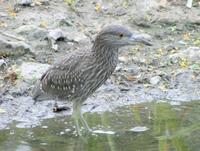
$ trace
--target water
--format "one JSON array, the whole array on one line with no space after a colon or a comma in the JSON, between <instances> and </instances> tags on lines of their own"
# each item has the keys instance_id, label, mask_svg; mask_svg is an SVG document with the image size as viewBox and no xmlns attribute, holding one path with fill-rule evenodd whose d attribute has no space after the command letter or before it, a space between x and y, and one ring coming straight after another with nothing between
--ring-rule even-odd
<instances>
[{"instance_id":1,"label":"water","mask_svg":"<svg viewBox=\"0 0 200 151\"><path fill-rule=\"evenodd\" d=\"M188 103L176 104L172 105L166 102L146 103L121 107L111 112L106 112L102 114L94 113L88 113L83 115L94 131L94 133L90 134L83 133L83 137L77 137L74 130L73 122L71 121L71 117L60 117L43 121L41 125L33 128L16 128L16 123L10 126L10 129L0 131L0 151L75 151L200 151L200 101L194 101Z\"/></svg>"}]
</instances>

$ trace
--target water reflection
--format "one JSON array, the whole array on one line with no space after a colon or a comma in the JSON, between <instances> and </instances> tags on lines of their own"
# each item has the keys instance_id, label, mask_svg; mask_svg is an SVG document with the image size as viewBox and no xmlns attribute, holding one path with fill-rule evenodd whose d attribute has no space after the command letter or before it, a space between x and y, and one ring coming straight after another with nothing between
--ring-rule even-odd
<instances>
[{"instance_id":1,"label":"water reflection","mask_svg":"<svg viewBox=\"0 0 200 151\"><path fill-rule=\"evenodd\" d=\"M200 101L193 101L195 102L185 103L177 106L173 106L166 102L161 102L147 103L127 106L117 109L112 112L106 112L102 114L93 113L84 115L91 127L95 130L93 134L85 134L81 137L75 136L73 124L70 117L63 117L43 121L42 125L35 128L25 129L15 128L15 123L11 128L7 130L0 131L0 151L56 151L54 150L63 151L199 151L200 145Z\"/></svg>"}]
</instances>

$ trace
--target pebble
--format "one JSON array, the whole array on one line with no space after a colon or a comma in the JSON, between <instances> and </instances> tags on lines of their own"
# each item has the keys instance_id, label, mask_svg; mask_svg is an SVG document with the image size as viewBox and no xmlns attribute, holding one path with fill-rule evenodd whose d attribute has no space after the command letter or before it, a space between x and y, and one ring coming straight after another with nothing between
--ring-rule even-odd
<instances>
[{"instance_id":1,"label":"pebble","mask_svg":"<svg viewBox=\"0 0 200 151\"><path fill-rule=\"evenodd\" d=\"M61 130L60 135L64 135L66 133L62 131Z\"/></svg>"},{"instance_id":2,"label":"pebble","mask_svg":"<svg viewBox=\"0 0 200 151\"><path fill-rule=\"evenodd\" d=\"M72 131L69 129L65 129L65 133L66 132Z\"/></svg>"},{"instance_id":3,"label":"pebble","mask_svg":"<svg viewBox=\"0 0 200 151\"><path fill-rule=\"evenodd\" d=\"M42 126L42 128L47 129L49 127L45 125L46 126Z\"/></svg>"},{"instance_id":4,"label":"pebble","mask_svg":"<svg viewBox=\"0 0 200 151\"><path fill-rule=\"evenodd\" d=\"M156 85L160 82L161 78L160 76L155 76L149 79L151 80L149 82L151 83L149 84Z\"/></svg>"},{"instance_id":5,"label":"pebble","mask_svg":"<svg viewBox=\"0 0 200 151\"><path fill-rule=\"evenodd\" d=\"M63 31L59 28L52 30L49 31L48 38L51 39L55 40L55 41L61 38L65 38L65 35Z\"/></svg>"},{"instance_id":6,"label":"pebble","mask_svg":"<svg viewBox=\"0 0 200 151\"><path fill-rule=\"evenodd\" d=\"M2 37L2 39L0 36L0 47L1 45L0 54L3 56L17 56L22 55L31 51L31 46L26 43L22 41L14 41L6 40L6 39Z\"/></svg>"},{"instance_id":7,"label":"pebble","mask_svg":"<svg viewBox=\"0 0 200 151\"><path fill-rule=\"evenodd\" d=\"M7 17L9 15L7 13L1 12L0 13L0 17Z\"/></svg>"},{"instance_id":8,"label":"pebble","mask_svg":"<svg viewBox=\"0 0 200 151\"><path fill-rule=\"evenodd\" d=\"M189 48L183 51L183 53L191 60L189 61L196 62L200 61L200 47L189 47Z\"/></svg>"},{"instance_id":9,"label":"pebble","mask_svg":"<svg viewBox=\"0 0 200 151\"><path fill-rule=\"evenodd\" d=\"M33 1L31 0L18 0L18 4L24 6L31 6L31 5Z\"/></svg>"},{"instance_id":10,"label":"pebble","mask_svg":"<svg viewBox=\"0 0 200 151\"><path fill-rule=\"evenodd\" d=\"M58 50L58 44L55 42L59 40L64 40L66 37L63 31L59 28L56 29L52 30L49 31L48 38L50 40L51 44L51 48L56 51Z\"/></svg>"},{"instance_id":11,"label":"pebble","mask_svg":"<svg viewBox=\"0 0 200 151\"><path fill-rule=\"evenodd\" d=\"M182 45L186 45L187 43L183 41L178 41L178 43Z\"/></svg>"},{"instance_id":12,"label":"pebble","mask_svg":"<svg viewBox=\"0 0 200 151\"><path fill-rule=\"evenodd\" d=\"M0 59L0 70L4 70L7 65L5 60L4 59Z\"/></svg>"},{"instance_id":13,"label":"pebble","mask_svg":"<svg viewBox=\"0 0 200 151\"><path fill-rule=\"evenodd\" d=\"M49 5L49 0L41 0L40 3L41 1L42 5Z\"/></svg>"},{"instance_id":14,"label":"pebble","mask_svg":"<svg viewBox=\"0 0 200 151\"><path fill-rule=\"evenodd\" d=\"M140 68L136 65L132 65L134 64L130 65L127 67L125 65L124 70L125 71L132 74L132 75L136 75L140 72Z\"/></svg>"},{"instance_id":15,"label":"pebble","mask_svg":"<svg viewBox=\"0 0 200 151\"><path fill-rule=\"evenodd\" d=\"M115 8L114 10L108 11L108 14L112 14L116 16L122 16L126 14L126 9L122 8Z\"/></svg>"},{"instance_id":16,"label":"pebble","mask_svg":"<svg viewBox=\"0 0 200 151\"><path fill-rule=\"evenodd\" d=\"M128 59L130 59L126 56L119 56L118 58L120 62L124 62L125 63L129 61Z\"/></svg>"},{"instance_id":17,"label":"pebble","mask_svg":"<svg viewBox=\"0 0 200 151\"><path fill-rule=\"evenodd\" d=\"M173 54L169 55L169 58L171 62L175 64L176 63L178 62L182 59L187 59L187 60L192 62L194 63L198 63L200 60L200 47L190 47L178 53Z\"/></svg>"}]
</instances>

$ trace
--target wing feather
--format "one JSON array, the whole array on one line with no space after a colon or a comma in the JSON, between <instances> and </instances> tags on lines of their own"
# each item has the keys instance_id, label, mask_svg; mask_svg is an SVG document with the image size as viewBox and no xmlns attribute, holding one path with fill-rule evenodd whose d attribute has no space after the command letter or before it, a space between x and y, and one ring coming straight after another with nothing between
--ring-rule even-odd
<instances>
[{"instance_id":1,"label":"wing feather","mask_svg":"<svg viewBox=\"0 0 200 151\"><path fill-rule=\"evenodd\" d=\"M76 94L81 89L81 85L83 85L84 81L84 79L80 77L82 77L82 72L80 68L80 59L82 59L78 56L73 56L66 58L53 66L47 70L48 71L44 74L42 76L40 80L42 85L42 90L45 92L54 96L58 96L60 98L66 97L70 97Z\"/></svg>"}]
</instances>

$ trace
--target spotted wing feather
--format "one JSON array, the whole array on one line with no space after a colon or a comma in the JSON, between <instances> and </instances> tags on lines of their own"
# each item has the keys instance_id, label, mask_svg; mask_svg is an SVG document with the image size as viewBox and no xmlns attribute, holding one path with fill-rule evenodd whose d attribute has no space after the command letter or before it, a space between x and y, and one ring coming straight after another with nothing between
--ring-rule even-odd
<instances>
[{"instance_id":1,"label":"spotted wing feather","mask_svg":"<svg viewBox=\"0 0 200 151\"><path fill-rule=\"evenodd\" d=\"M80 72L76 70L71 68L65 69L61 69L61 67L58 68L54 67L47 71L47 72L41 80L42 86L43 91L57 97L62 98L67 98L72 96L76 94L80 90L80 86L81 86L83 82L84 81L79 78L81 74Z\"/></svg>"},{"instance_id":2,"label":"spotted wing feather","mask_svg":"<svg viewBox=\"0 0 200 151\"><path fill-rule=\"evenodd\" d=\"M76 55L71 54L59 62L54 65L45 72L35 86L35 94L32 95L36 97L34 98L39 98L40 95L44 95L44 93L53 97L56 97L62 99L71 97L75 97L75 94L78 94L78 91L80 91L82 84L83 86L84 80L82 76L81 65L81 60L83 56L83 54L74 56ZM41 90L38 92L39 88Z\"/></svg>"}]
</instances>

